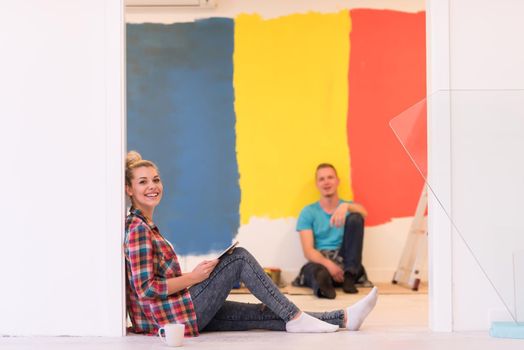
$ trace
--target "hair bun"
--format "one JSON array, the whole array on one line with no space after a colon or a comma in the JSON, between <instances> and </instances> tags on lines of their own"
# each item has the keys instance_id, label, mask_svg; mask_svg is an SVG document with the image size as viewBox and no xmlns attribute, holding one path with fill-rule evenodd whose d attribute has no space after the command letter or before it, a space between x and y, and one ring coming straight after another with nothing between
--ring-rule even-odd
<instances>
[{"instance_id":1,"label":"hair bun","mask_svg":"<svg viewBox=\"0 0 524 350\"><path fill-rule=\"evenodd\" d=\"M126 168L131 168L133 164L134 164L141 161L142 159L142 157L138 152L134 151L130 151L127 153L126 160Z\"/></svg>"}]
</instances>

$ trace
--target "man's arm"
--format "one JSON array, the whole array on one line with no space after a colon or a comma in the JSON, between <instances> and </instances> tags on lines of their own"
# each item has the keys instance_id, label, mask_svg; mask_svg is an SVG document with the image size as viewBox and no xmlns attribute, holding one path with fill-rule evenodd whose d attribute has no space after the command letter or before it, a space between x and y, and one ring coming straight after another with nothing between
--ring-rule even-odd
<instances>
[{"instance_id":1,"label":"man's arm","mask_svg":"<svg viewBox=\"0 0 524 350\"><path fill-rule=\"evenodd\" d=\"M338 282L343 282L344 277L344 273L342 269L337 265L333 262L322 255L319 251L315 249L314 244L314 240L313 231L308 229L299 231L300 235L303 252L306 259L311 262L320 264L326 267L334 280Z\"/></svg>"},{"instance_id":2,"label":"man's arm","mask_svg":"<svg viewBox=\"0 0 524 350\"><path fill-rule=\"evenodd\" d=\"M361 204L353 203L348 203L342 202L333 213L330 221L330 225L333 226L340 227L344 225L346 217L347 212L354 213L360 213L365 219L367 215L367 211Z\"/></svg>"}]
</instances>

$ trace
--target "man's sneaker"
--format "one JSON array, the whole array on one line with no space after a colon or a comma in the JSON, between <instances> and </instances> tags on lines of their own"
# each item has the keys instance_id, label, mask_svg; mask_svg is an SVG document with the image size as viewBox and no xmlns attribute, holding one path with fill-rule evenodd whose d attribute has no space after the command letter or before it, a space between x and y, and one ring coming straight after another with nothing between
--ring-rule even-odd
<instances>
[{"instance_id":1,"label":"man's sneaker","mask_svg":"<svg viewBox=\"0 0 524 350\"><path fill-rule=\"evenodd\" d=\"M374 287L374 284L368 279L367 274L365 271L364 272L358 279L355 283L355 286L365 288L370 288Z\"/></svg>"},{"instance_id":2,"label":"man's sneaker","mask_svg":"<svg viewBox=\"0 0 524 350\"><path fill-rule=\"evenodd\" d=\"M346 293L353 294L358 293L358 289L355 287L354 280L354 276L350 273L346 271L344 274L344 280L342 286L343 291Z\"/></svg>"},{"instance_id":3,"label":"man's sneaker","mask_svg":"<svg viewBox=\"0 0 524 350\"><path fill-rule=\"evenodd\" d=\"M336 292L332 280L331 276L326 269L322 269L316 273L315 278L319 286L319 289L316 295L320 298L334 299L336 296Z\"/></svg>"},{"instance_id":4,"label":"man's sneaker","mask_svg":"<svg viewBox=\"0 0 524 350\"><path fill-rule=\"evenodd\" d=\"M359 281L358 280L355 284L356 287L366 288L370 288L374 287L374 284L370 281L366 279L365 280Z\"/></svg>"}]
</instances>

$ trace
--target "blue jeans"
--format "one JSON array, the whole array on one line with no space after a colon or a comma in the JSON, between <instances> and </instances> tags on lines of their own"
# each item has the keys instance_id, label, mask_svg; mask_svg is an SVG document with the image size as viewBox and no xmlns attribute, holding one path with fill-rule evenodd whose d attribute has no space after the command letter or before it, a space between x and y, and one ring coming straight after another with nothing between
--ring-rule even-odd
<instances>
[{"instance_id":1,"label":"blue jeans","mask_svg":"<svg viewBox=\"0 0 524 350\"><path fill-rule=\"evenodd\" d=\"M362 264L362 254L364 234L364 219L362 215L358 213L351 213L346 219L344 228L344 232L342 244L338 252L338 258L334 261L342 267L344 271L350 273L356 284L362 278L367 279L367 275ZM315 294L319 297L320 283L317 279L318 273L324 270L328 275L329 273L323 265L316 263L308 262L303 266L297 279L296 284L312 288ZM341 284L334 283L335 287Z\"/></svg>"},{"instance_id":2,"label":"blue jeans","mask_svg":"<svg viewBox=\"0 0 524 350\"><path fill-rule=\"evenodd\" d=\"M241 331L255 329L263 329L281 331L285 330L285 323L291 320L300 310L282 294L252 255L245 248L236 248L232 254L224 256L207 279L189 289L197 317L198 326L200 331ZM235 302L226 300L233 286L241 282L260 300L263 304L255 304ZM311 315L326 322L344 327L344 310L331 311L333 312L315 313L308 313Z\"/></svg>"}]
</instances>

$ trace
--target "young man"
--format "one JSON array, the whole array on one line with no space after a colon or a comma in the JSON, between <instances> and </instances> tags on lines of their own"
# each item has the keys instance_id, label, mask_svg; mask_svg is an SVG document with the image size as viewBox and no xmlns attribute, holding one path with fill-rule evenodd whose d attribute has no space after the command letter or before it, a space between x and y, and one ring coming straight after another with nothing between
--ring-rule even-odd
<instances>
[{"instance_id":1,"label":"young man","mask_svg":"<svg viewBox=\"0 0 524 350\"><path fill-rule=\"evenodd\" d=\"M339 179L335 168L332 164L322 163L316 168L316 185L320 194L320 200L307 206L301 212L297 224L297 230L300 234L301 242L304 254L309 262L303 266L294 284L312 288L316 296L332 299L336 297L335 286L342 286L345 293L358 293L355 284L365 287L372 287L373 285L368 279L362 263L362 255L364 222L367 212L362 205L342 200L338 196Z\"/></svg>"}]
</instances>

